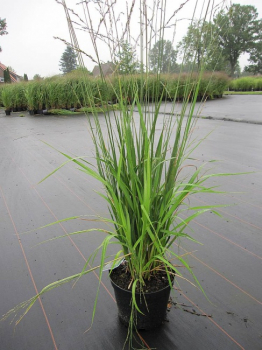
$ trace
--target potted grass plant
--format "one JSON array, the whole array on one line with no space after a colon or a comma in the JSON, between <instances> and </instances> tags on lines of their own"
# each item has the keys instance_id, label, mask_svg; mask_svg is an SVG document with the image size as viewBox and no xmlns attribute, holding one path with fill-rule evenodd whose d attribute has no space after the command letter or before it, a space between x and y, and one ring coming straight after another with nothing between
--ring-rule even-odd
<instances>
[{"instance_id":1,"label":"potted grass plant","mask_svg":"<svg viewBox=\"0 0 262 350\"><path fill-rule=\"evenodd\" d=\"M8 85L3 88L2 89L1 94L2 92L2 102L5 108L5 111L6 115L10 115L11 114L11 110L13 105L13 97L12 99L13 94L13 90L11 85Z\"/></svg>"},{"instance_id":2,"label":"potted grass plant","mask_svg":"<svg viewBox=\"0 0 262 350\"><path fill-rule=\"evenodd\" d=\"M191 221L200 215L211 210L216 213L213 206L190 206L189 197L201 193L216 193L215 189L207 184L207 180L217 175L203 172L203 166L198 167L190 157L201 140L194 140L192 136L196 121L195 114L195 105L198 98L204 70L193 63L191 71L188 75L180 75L172 86L172 93L161 81L160 69L156 69L154 79L150 73L149 67L142 63L148 61L151 44L148 40L158 31L145 23L146 16L150 13L154 16L163 12L156 4L148 6L147 1L143 0L140 10L140 26L141 71L127 80L116 75L114 79L107 79L101 70L101 78L105 87L113 90L120 107L119 111L105 110L103 115L97 113L94 102L94 91L90 83L82 85L85 106L91 106L92 115L87 115L94 147L96 166L81 158L74 158L61 152L69 161L77 164L83 172L99 181L104 188L100 194L108 205L110 217L102 220L111 226L108 230L96 228L92 229L106 233L106 236L79 273L52 283L23 305L26 314L37 299L46 292L65 283L86 275L95 269L99 269L99 281L101 282L103 271L108 271L115 293L119 309L119 316L122 322L129 327L129 334L131 338L133 329L149 329L160 326L163 321L170 292L176 278L182 277L181 269L185 269L192 275L196 285L203 290L185 258L174 249L174 243L181 238L195 240L188 233L187 228ZM182 100L182 108L179 114L172 113L174 104L168 114L162 111L167 98L173 101ZM99 25L99 29L114 9L113 5L106 9ZM89 268L89 262L100 253L101 260L98 267ZM108 263L107 250L111 245L118 246L112 259ZM159 15L161 19L159 34L163 39L163 29L169 20ZM85 3L86 18L91 18L92 3ZM95 48L99 34L94 28L90 32ZM115 34L112 29L108 34L110 46ZM124 92L128 90L132 94L131 105ZM127 15L129 27L133 10L132 6ZM95 99L104 104L104 97L98 94ZM96 60L101 68L101 63L98 50ZM74 47L80 55L81 51L74 42ZM157 65L161 67L161 53ZM122 34L128 37L129 29ZM102 32L101 39L106 36Z\"/></svg>"},{"instance_id":3,"label":"potted grass plant","mask_svg":"<svg viewBox=\"0 0 262 350\"><path fill-rule=\"evenodd\" d=\"M26 84L25 89L25 95L27 103L27 108L30 115L34 115L37 107L36 104L37 104L36 99L36 82L30 82Z\"/></svg>"}]
</instances>

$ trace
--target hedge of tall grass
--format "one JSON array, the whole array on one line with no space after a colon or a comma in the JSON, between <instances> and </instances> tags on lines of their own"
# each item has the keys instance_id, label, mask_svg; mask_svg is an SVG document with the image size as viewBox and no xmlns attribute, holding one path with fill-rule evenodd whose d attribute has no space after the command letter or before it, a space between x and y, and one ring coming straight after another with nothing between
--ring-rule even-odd
<instances>
[{"instance_id":1,"label":"hedge of tall grass","mask_svg":"<svg viewBox=\"0 0 262 350\"><path fill-rule=\"evenodd\" d=\"M257 77L251 76L247 76L249 77L244 77L237 79L231 81L229 85L229 90L232 91L262 91L262 76L255 76Z\"/></svg>"},{"instance_id":2,"label":"hedge of tall grass","mask_svg":"<svg viewBox=\"0 0 262 350\"><path fill-rule=\"evenodd\" d=\"M120 87L123 95L129 103L135 99L133 88L135 85L138 89L138 95L142 100L153 101L161 97L166 99L173 100L175 95L177 99L183 99L185 95L185 88L190 82L194 83L195 79L194 74L174 75L163 75L159 78L154 75L150 75L147 81L148 85L146 89L141 85L141 75L119 76L112 76L107 78L107 84L101 79L73 72L64 76L56 76L39 81L23 82L9 85L9 92L11 90L12 108L26 107L29 110L54 109L63 109L76 108L101 105L101 101L106 104L109 102L116 103ZM229 80L225 74L218 72L214 73L205 73L200 84L198 99L207 98L213 99L221 96L228 86ZM94 92L87 97L83 92L87 90L87 86L89 91ZM1 90L3 90L8 86L4 86Z\"/></svg>"},{"instance_id":3,"label":"hedge of tall grass","mask_svg":"<svg viewBox=\"0 0 262 350\"><path fill-rule=\"evenodd\" d=\"M26 96L26 89L27 85L24 81L19 83L11 84L5 84L1 85L0 90L0 106L4 106L9 108L10 107L5 105L5 100L4 95L8 95L6 96L11 102L11 109L14 109L19 107L21 109L27 109L28 104Z\"/></svg>"}]
</instances>

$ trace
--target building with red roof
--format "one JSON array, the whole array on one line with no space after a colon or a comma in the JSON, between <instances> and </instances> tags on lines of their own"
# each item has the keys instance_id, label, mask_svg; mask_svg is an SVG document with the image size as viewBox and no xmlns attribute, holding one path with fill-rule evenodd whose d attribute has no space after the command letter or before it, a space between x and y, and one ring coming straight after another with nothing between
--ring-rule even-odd
<instances>
[{"instance_id":1,"label":"building with red roof","mask_svg":"<svg viewBox=\"0 0 262 350\"><path fill-rule=\"evenodd\" d=\"M11 78L11 82L14 83L15 83L22 80L22 77L17 74L9 69L10 76ZM4 71L8 68L5 65L0 62L0 83L4 83Z\"/></svg>"}]
</instances>

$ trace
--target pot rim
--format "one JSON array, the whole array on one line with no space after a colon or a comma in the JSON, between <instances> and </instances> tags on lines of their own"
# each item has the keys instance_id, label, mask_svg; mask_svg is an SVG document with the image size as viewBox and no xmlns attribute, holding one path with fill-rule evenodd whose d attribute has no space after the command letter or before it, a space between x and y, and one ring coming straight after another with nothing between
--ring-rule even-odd
<instances>
[{"instance_id":1,"label":"pot rim","mask_svg":"<svg viewBox=\"0 0 262 350\"><path fill-rule=\"evenodd\" d=\"M142 294L146 295L150 295L161 292L168 288L170 288L171 291L171 288L169 284L167 286L163 288L156 291L150 292L135 292L136 295L140 295ZM132 291L131 290L127 290L122 288L119 286L114 282L112 280L110 276L109 274L109 276L110 280L113 286L115 286L121 290L129 293L132 294ZM172 289L173 287L174 279L172 282Z\"/></svg>"}]
</instances>

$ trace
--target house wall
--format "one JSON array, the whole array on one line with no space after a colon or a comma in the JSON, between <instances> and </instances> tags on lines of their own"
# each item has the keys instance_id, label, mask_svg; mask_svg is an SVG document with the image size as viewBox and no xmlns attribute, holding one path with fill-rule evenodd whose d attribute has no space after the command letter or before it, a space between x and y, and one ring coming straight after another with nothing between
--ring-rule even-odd
<instances>
[{"instance_id":1,"label":"house wall","mask_svg":"<svg viewBox=\"0 0 262 350\"><path fill-rule=\"evenodd\" d=\"M101 64L101 68L104 76L108 76L114 73L115 65L111 62L107 62L109 63ZM100 76L100 71L99 66L95 66L92 73L94 77L99 76Z\"/></svg>"},{"instance_id":2,"label":"house wall","mask_svg":"<svg viewBox=\"0 0 262 350\"><path fill-rule=\"evenodd\" d=\"M3 83L4 81L4 71L0 69L0 83Z\"/></svg>"}]
</instances>

